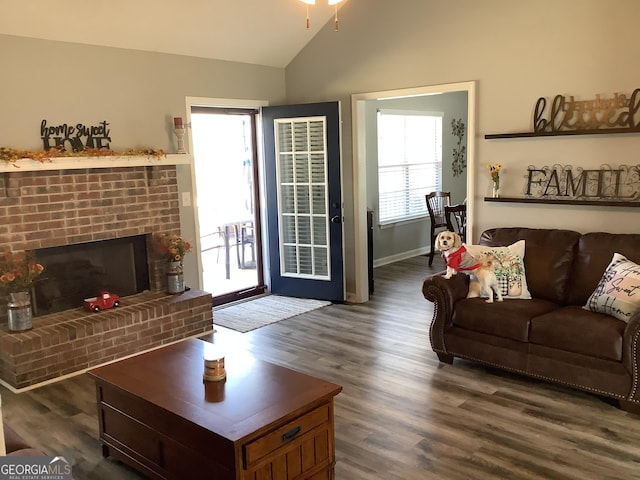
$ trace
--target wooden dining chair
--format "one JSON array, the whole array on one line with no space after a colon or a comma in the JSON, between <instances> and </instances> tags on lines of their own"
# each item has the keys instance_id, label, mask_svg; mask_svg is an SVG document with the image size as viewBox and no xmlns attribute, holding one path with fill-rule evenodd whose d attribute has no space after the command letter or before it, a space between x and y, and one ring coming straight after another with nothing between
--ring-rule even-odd
<instances>
[{"instance_id":1,"label":"wooden dining chair","mask_svg":"<svg viewBox=\"0 0 640 480\"><path fill-rule=\"evenodd\" d=\"M426 203L430 218L431 228L430 226L431 240L429 259L429 265L431 266L433 261L435 242L438 232L448 228L448 226L445 214L445 207L450 205L450 192L435 191L426 195Z\"/></svg>"},{"instance_id":2,"label":"wooden dining chair","mask_svg":"<svg viewBox=\"0 0 640 480\"><path fill-rule=\"evenodd\" d=\"M459 205L445 206L445 217L448 230L455 232L459 234L464 243L466 240L467 212L467 204L457 204Z\"/></svg>"}]
</instances>

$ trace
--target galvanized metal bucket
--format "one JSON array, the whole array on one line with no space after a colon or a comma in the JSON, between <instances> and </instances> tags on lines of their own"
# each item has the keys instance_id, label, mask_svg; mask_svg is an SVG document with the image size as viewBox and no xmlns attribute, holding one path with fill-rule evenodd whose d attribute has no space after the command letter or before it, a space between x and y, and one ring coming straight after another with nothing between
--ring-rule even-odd
<instances>
[{"instance_id":1,"label":"galvanized metal bucket","mask_svg":"<svg viewBox=\"0 0 640 480\"><path fill-rule=\"evenodd\" d=\"M167 293L174 294L183 293L185 290L183 272L183 268L180 262L171 262L168 269L167 274Z\"/></svg>"},{"instance_id":2,"label":"galvanized metal bucket","mask_svg":"<svg viewBox=\"0 0 640 480\"><path fill-rule=\"evenodd\" d=\"M8 329L12 332L17 332L29 330L33 327L32 322L32 312L30 294L29 292L14 292L9 294L9 300L7 306Z\"/></svg>"}]
</instances>

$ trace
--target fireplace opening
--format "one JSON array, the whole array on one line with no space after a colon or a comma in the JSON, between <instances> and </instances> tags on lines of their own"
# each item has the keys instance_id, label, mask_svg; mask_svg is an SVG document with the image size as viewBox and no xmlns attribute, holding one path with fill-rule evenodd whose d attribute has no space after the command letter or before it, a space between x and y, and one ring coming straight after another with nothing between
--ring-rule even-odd
<instances>
[{"instance_id":1,"label":"fireplace opening","mask_svg":"<svg viewBox=\"0 0 640 480\"><path fill-rule=\"evenodd\" d=\"M83 306L84 298L96 296L100 291L105 290L124 296L132 295L149 289L150 285L146 234L100 241L40 249L35 251L36 260L46 268L34 285L33 294L33 316L45 315Z\"/></svg>"}]
</instances>

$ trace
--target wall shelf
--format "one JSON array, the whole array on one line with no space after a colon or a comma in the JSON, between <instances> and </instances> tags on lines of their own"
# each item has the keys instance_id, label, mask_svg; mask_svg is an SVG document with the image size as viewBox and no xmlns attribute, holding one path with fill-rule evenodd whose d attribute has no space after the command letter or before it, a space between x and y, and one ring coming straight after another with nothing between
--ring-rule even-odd
<instances>
[{"instance_id":1,"label":"wall shelf","mask_svg":"<svg viewBox=\"0 0 640 480\"><path fill-rule=\"evenodd\" d=\"M636 128L635 129L625 128L610 128L606 129L574 130L543 132L527 132L513 133L491 134L487 134L483 137L486 139L499 139L520 138L543 137L568 136L587 135L621 134L639 134L640 130Z\"/></svg>"},{"instance_id":2,"label":"wall shelf","mask_svg":"<svg viewBox=\"0 0 640 480\"><path fill-rule=\"evenodd\" d=\"M484 201L489 202L512 203L525 203L542 204L565 205L601 206L630 207L636 208L640 207L640 201L627 201L591 200L561 199L548 199L524 197L484 197Z\"/></svg>"}]
</instances>

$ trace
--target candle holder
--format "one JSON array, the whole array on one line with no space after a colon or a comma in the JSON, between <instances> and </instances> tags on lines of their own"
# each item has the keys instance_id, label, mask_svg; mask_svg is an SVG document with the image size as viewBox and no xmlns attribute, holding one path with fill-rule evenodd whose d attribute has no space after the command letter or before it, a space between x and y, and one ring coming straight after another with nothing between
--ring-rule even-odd
<instances>
[{"instance_id":1,"label":"candle holder","mask_svg":"<svg viewBox=\"0 0 640 480\"><path fill-rule=\"evenodd\" d=\"M182 128L176 128L174 129L176 137L177 137L177 153L180 154L185 154L186 152L184 142L185 128L181 127Z\"/></svg>"},{"instance_id":2,"label":"candle holder","mask_svg":"<svg viewBox=\"0 0 640 480\"><path fill-rule=\"evenodd\" d=\"M203 379L205 382L212 381L221 381L226 379L225 360L224 354L215 344L206 344L203 352L204 368Z\"/></svg>"}]
</instances>

